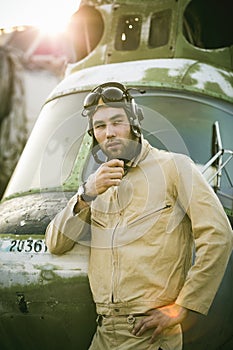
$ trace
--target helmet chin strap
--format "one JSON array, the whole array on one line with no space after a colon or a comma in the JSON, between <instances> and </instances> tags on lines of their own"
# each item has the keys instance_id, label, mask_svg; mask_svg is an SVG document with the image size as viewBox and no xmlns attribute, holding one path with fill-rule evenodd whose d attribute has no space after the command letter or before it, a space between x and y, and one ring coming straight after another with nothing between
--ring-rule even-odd
<instances>
[{"instance_id":1,"label":"helmet chin strap","mask_svg":"<svg viewBox=\"0 0 233 350\"><path fill-rule=\"evenodd\" d=\"M96 163L101 165L102 164L106 162L107 161L112 160L105 155L106 156L106 160L105 161L100 159L98 156L97 152L102 149L99 148L101 147L97 147L100 149L94 151L94 149L92 149L92 152L94 159ZM130 168L130 166L126 164L130 161L130 159L120 158L116 158L124 162L124 168L123 166L124 171L124 175L122 176L125 176L128 172ZM104 154L103 151L102 153Z\"/></svg>"},{"instance_id":2,"label":"helmet chin strap","mask_svg":"<svg viewBox=\"0 0 233 350\"><path fill-rule=\"evenodd\" d=\"M108 159L107 158L107 154L106 156L105 154L106 158L105 160L101 159L100 158L97 153L100 151L102 151L100 147L97 144L96 146L92 148L92 154L94 159L97 164L101 164L105 163ZM104 154L103 151L102 154Z\"/></svg>"}]
</instances>

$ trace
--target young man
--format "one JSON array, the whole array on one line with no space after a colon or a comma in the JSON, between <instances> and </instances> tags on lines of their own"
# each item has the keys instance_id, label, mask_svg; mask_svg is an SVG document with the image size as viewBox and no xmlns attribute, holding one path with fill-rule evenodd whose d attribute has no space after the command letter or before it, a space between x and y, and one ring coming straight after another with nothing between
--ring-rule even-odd
<instances>
[{"instance_id":1,"label":"young man","mask_svg":"<svg viewBox=\"0 0 233 350\"><path fill-rule=\"evenodd\" d=\"M232 230L222 207L217 197L190 159L183 155L162 151L154 148L142 137L140 124L142 113L127 89L119 83L105 83L94 89L85 99L83 115L88 117L90 134L93 138L93 155L98 160L98 153L101 149L107 158L79 189L78 193L69 202L67 206L48 226L46 234L46 242L51 253L61 254L71 249L91 227L91 251L89 269L89 278L98 316L98 326L90 350L116 349L129 350L133 349L142 350L149 349L182 350L182 333L180 324L192 310L206 315L222 279L232 248ZM195 259L192 257L195 246Z\"/></svg>"}]
</instances>

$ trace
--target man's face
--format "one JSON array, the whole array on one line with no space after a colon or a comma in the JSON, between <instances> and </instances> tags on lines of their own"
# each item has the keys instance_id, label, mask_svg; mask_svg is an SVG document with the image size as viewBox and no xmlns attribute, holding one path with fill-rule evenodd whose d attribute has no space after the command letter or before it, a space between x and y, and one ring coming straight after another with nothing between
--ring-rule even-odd
<instances>
[{"instance_id":1,"label":"man's face","mask_svg":"<svg viewBox=\"0 0 233 350\"><path fill-rule=\"evenodd\" d=\"M98 143L102 150L108 157L110 159L120 158L121 159L131 159L135 152L137 148L138 143L138 139L132 134L130 124L125 111L123 108L110 107L106 106L101 106L96 111L93 116L93 127L94 135Z\"/></svg>"}]
</instances>

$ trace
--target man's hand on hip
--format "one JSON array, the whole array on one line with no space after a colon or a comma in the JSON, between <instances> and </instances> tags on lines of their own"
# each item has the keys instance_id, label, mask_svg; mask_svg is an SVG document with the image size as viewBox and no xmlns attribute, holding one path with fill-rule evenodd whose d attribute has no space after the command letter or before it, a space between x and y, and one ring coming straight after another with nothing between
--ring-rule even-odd
<instances>
[{"instance_id":1,"label":"man's hand on hip","mask_svg":"<svg viewBox=\"0 0 233 350\"><path fill-rule=\"evenodd\" d=\"M166 306L148 311L145 317L140 322L136 324L132 332L135 336L140 336L146 331L150 329L155 329L152 335L150 343L154 343L158 335L164 330L169 327L174 326L182 322L188 315L189 310L183 307L176 304L173 304Z\"/></svg>"}]
</instances>

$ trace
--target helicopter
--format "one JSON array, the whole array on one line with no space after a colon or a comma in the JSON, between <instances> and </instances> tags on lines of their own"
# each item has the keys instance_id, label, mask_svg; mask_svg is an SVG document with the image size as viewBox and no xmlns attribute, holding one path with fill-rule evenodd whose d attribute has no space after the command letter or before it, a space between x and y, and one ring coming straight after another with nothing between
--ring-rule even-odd
<instances>
[{"instance_id":1,"label":"helicopter","mask_svg":"<svg viewBox=\"0 0 233 350\"><path fill-rule=\"evenodd\" d=\"M96 316L87 276L89 249L86 245L76 244L72 250L60 256L50 254L46 246L44 236L47 225L77 191L79 186L97 166L91 153L92 139L87 133L87 120L81 116L82 107L85 96L95 87L104 82L118 81L130 88L137 104L143 108L144 116L142 123L143 134L153 146L166 150L185 154L191 157L217 194L233 227L233 143L232 137L233 123L233 45L231 26L231 1L195 0L115 0L83 0L71 21L71 26L78 58L77 62L69 65L64 79L55 87L46 100L2 199L0 205L0 344L2 350L50 349L72 349L87 350L96 328ZM233 256L231 256L223 279L207 317L198 315L195 324L183 323L184 350L231 350L233 346L232 318L233 314Z\"/></svg>"}]
</instances>

